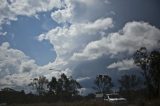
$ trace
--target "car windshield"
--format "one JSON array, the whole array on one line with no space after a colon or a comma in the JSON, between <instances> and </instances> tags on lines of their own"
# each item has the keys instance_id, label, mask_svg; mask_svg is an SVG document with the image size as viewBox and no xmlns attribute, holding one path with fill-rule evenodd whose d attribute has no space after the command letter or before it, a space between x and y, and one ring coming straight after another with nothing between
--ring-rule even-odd
<instances>
[{"instance_id":1,"label":"car windshield","mask_svg":"<svg viewBox=\"0 0 160 106\"><path fill-rule=\"evenodd\" d=\"M120 96L118 95L109 95L109 98L120 98Z\"/></svg>"}]
</instances>

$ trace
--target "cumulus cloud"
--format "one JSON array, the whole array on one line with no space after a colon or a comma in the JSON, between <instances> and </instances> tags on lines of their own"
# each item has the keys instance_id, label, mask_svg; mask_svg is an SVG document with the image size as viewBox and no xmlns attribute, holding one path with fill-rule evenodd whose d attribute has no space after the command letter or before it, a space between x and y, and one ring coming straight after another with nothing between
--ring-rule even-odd
<instances>
[{"instance_id":1,"label":"cumulus cloud","mask_svg":"<svg viewBox=\"0 0 160 106\"><path fill-rule=\"evenodd\" d=\"M70 72L70 70L66 68L65 70L61 70L53 69L53 67L57 67L54 64L50 63L43 66L39 66L34 62L36 61L32 59L21 51L21 50L11 48L9 43L7 42L5 42L0 45L0 88L9 87L11 87L17 89L17 87L24 87L28 85L32 80L30 80L36 77L41 76L43 76L42 75L50 79L53 76L58 77L56 76L60 76L61 73L64 73L69 76L71 75ZM25 88L20 88L23 89L27 89Z\"/></svg>"},{"instance_id":2,"label":"cumulus cloud","mask_svg":"<svg viewBox=\"0 0 160 106\"><path fill-rule=\"evenodd\" d=\"M69 21L70 21L71 17L72 17L71 8L65 8L67 9L58 10L54 12L51 13L51 18L58 23L65 23Z\"/></svg>"},{"instance_id":3,"label":"cumulus cloud","mask_svg":"<svg viewBox=\"0 0 160 106\"><path fill-rule=\"evenodd\" d=\"M136 66L134 63L134 60L132 59L127 59L125 60L119 61L111 64L108 66L107 67L108 69L112 69L125 70L129 70L137 67Z\"/></svg>"},{"instance_id":4,"label":"cumulus cloud","mask_svg":"<svg viewBox=\"0 0 160 106\"><path fill-rule=\"evenodd\" d=\"M55 50L57 54L57 58L55 62L64 64L68 64L64 61L68 61L73 54L74 53L83 50L83 49L88 43L97 39L97 38L101 38L100 33L101 35L101 32L105 31L109 28L113 27L112 19L110 18L102 18L104 19L99 19L93 22L83 23L72 24L71 26L67 27L58 27L51 30L48 33L39 35L38 40L40 41L45 40L49 40L51 44L53 44Z\"/></svg>"},{"instance_id":5,"label":"cumulus cloud","mask_svg":"<svg viewBox=\"0 0 160 106\"><path fill-rule=\"evenodd\" d=\"M31 77L31 74L27 73L22 73L20 74L7 75L2 79L1 77L0 81L0 85L1 87L0 88L3 88L8 87L17 89L19 87L22 89L26 90L28 88L24 88L31 82L32 75Z\"/></svg>"},{"instance_id":6,"label":"cumulus cloud","mask_svg":"<svg viewBox=\"0 0 160 106\"><path fill-rule=\"evenodd\" d=\"M25 90L27 89L22 87L26 87L32 80L30 80L34 78L42 75L48 78L49 80L52 76L59 77L60 75L60 74L64 73L68 76L71 76L71 70L67 68L63 70L54 69L54 66L55 68L57 64L58 66L56 67L60 67L59 66L58 64L49 63L49 64L43 66L39 66L34 62L36 61L30 58L30 57L26 55L20 50L15 49L11 48L9 43L7 42L5 42L0 45L0 89L5 87L9 87L17 89L25 89Z\"/></svg>"},{"instance_id":7,"label":"cumulus cloud","mask_svg":"<svg viewBox=\"0 0 160 106\"><path fill-rule=\"evenodd\" d=\"M86 60L90 60L98 58L104 55L118 55L119 53L123 53L132 54L138 49L141 47L147 47L148 50L152 50L154 48L160 47L158 46L158 42L160 41L160 29L156 28L156 27L144 22L128 22L124 27L123 29L118 32L114 33L110 33L107 37L103 37L102 39L95 41L89 43L82 52L78 53L74 53L73 57L71 58L74 60L81 60L79 59Z\"/></svg>"},{"instance_id":8,"label":"cumulus cloud","mask_svg":"<svg viewBox=\"0 0 160 106\"><path fill-rule=\"evenodd\" d=\"M32 0L0 0L0 14L1 12L0 19L0 25L1 25L10 21L11 20L17 20L17 16L19 15L28 16L37 16L35 15L39 12L44 12L52 10L54 8L59 8L63 5L62 4L60 0L40 0L36 1Z\"/></svg>"},{"instance_id":9,"label":"cumulus cloud","mask_svg":"<svg viewBox=\"0 0 160 106\"><path fill-rule=\"evenodd\" d=\"M98 39L102 39L100 38L105 34L108 29L113 27L113 22L112 18L108 17L108 13L110 13L110 11L108 8L109 3L108 0L104 0L100 1L96 0L64 0L62 3L62 7L52 12L51 15L52 19L61 25L61 26L50 30L49 32L39 35L38 38L39 41L47 40L52 44L57 55L56 60L52 63L51 63L53 67L58 68L60 67L61 70L65 70L62 72L65 72L70 75L73 75L74 68L80 63L80 61L78 62L72 61L71 57L72 57L74 53L83 51L87 44ZM66 71L67 68L70 71Z\"/></svg>"},{"instance_id":10,"label":"cumulus cloud","mask_svg":"<svg viewBox=\"0 0 160 106\"><path fill-rule=\"evenodd\" d=\"M98 19L99 18L105 17L107 16L107 12L109 11L107 7L108 3L109 4L108 0L100 0L102 1L94 0L64 0L64 6L58 10L53 12L51 15L52 18L59 23L69 22L70 23L85 22L94 21ZM95 13L96 10L96 15Z\"/></svg>"},{"instance_id":11,"label":"cumulus cloud","mask_svg":"<svg viewBox=\"0 0 160 106\"><path fill-rule=\"evenodd\" d=\"M0 25L4 24L8 23L12 20L16 21L18 16L33 16L38 18L38 13L42 12L53 11L51 16L53 20L59 23L63 23L61 27L57 27L51 30L45 34L41 34L38 38L40 41L45 40L49 40L53 46L57 54L57 58L54 63L50 63L46 65L42 66L38 66L33 59L27 56L21 51L10 47L9 43L3 43L0 47L0 70L1 81L0 84L15 85L13 84L17 83L16 79L20 78L20 75L32 77L41 75L45 75L49 78L52 76L57 76L61 73L66 73L67 75L71 75L71 71L70 67L67 67L68 62L73 53L82 51L88 43L97 39L101 39L101 34L104 33L109 28L113 27L113 23L111 18L106 18L107 8L108 0L97 1L97 0L59 0L41 0L37 1L29 0L0 0ZM66 22L70 22L70 25L66 26ZM2 33L1 31L0 35L5 35L8 33ZM59 67L63 67L64 68L57 71ZM0 26L0 30L4 29ZM49 70L54 67L56 69ZM95 15L95 11L97 12ZM24 81L23 79L20 81Z\"/></svg>"},{"instance_id":12,"label":"cumulus cloud","mask_svg":"<svg viewBox=\"0 0 160 106\"><path fill-rule=\"evenodd\" d=\"M132 59L119 61L112 64L113 60L109 60L111 56L119 55L120 53L124 53L124 55L132 55L139 47L146 46L150 50L159 46L157 42L160 40L160 29L156 28L156 27L144 22L127 22L123 29L117 32L108 34L107 31L109 28L113 28L113 19L108 17L108 13L115 14L114 11L110 11L108 8L109 3L108 0L47 0L40 0L36 1L32 0L0 0L0 25L8 22L11 20L17 20L17 15L29 16L33 16L37 17L39 12L53 11L51 14L51 18L55 21L61 25L49 31L38 36L38 41L48 40L52 44L57 55L56 60L52 63L42 66L38 66L35 61L27 56L21 51L10 47L9 43L3 43L0 47L0 85L13 87L17 85L18 86L29 83L30 81L29 79L40 75L44 75L48 78L51 78L53 76L58 76L62 73L69 75L75 75L77 80L81 83L86 87L81 90L83 92L87 92L91 91L88 85L93 81L93 77L97 74L102 73L106 73L106 63L109 64L107 67L109 70L115 68L119 70L127 70L134 67ZM5 35L8 33L0 33L0 35ZM119 73L115 74L116 73L112 74L117 77ZM79 71L74 71L77 69ZM0 30L2 30L1 26ZM76 66L73 68L71 67Z\"/></svg>"},{"instance_id":13,"label":"cumulus cloud","mask_svg":"<svg viewBox=\"0 0 160 106\"><path fill-rule=\"evenodd\" d=\"M4 42L0 47L0 85L11 86L16 86L17 84L22 85L24 82L24 84L28 83L28 82L30 79L32 75L31 73L32 71L37 69L37 64L36 66L35 61L31 59L22 52L22 51L15 49L10 48L10 44L8 42Z\"/></svg>"}]
</instances>

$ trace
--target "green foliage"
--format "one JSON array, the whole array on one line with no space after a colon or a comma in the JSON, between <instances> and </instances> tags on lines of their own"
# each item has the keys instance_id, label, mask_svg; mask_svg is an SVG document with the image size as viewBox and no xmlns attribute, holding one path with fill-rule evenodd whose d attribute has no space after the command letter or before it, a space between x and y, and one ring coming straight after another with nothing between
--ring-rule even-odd
<instances>
[{"instance_id":1,"label":"green foliage","mask_svg":"<svg viewBox=\"0 0 160 106\"><path fill-rule=\"evenodd\" d=\"M37 93L40 95L44 95L46 92L47 85L48 83L48 79L45 78L47 77L41 76L38 78L34 78L33 81L28 85L31 86L35 89L36 89Z\"/></svg>"},{"instance_id":2,"label":"green foliage","mask_svg":"<svg viewBox=\"0 0 160 106\"><path fill-rule=\"evenodd\" d=\"M51 80L48 84L47 87L49 88L49 92L51 95L55 95L58 89L58 86L57 88L58 84L57 79L54 77L53 76Z\"/></svg>"},{"instance_id":3,"label":"green foliage","mask_svg":"<svg viewBox=\"0 0 160 106\"><path fill-rule=\"evenodd\" d=\"M111 77L107 75L98 75L94 81L95 87L92 88L95 89L97 92L102 93L107 93L111 92L111 89L113 86Z\"/></svg>"},{"instance_id":4,"label":"green foliage","mask_svg":"<svg viewBox=\"0 0 160 106\"><path fill-rule=\"evenodd\" d=\"M144 47L141 48L135 52L134 56L134 60L135 64L141 68L142 69L141 72L143 75L146 81L145 82L146 85L148 90L149 96L152 97L150 96L156 97L160 96L160 51L158 50L154 50L150 52Z\"/></svg>"},{"instance_id":5,"label":"green foliage","mask_svg":"<svg viewBox=\"0 0 160 106\"><path fill-rule=\"evenodd\" d=\"M37 91L38 95L32 94L33 93L27 94L25 94L24 90L20 91L16 91L10 88L5 88L0 91L0 103L35 103L45 103L43 102L51 103L59 101L71 101L82 100L82 97L78 95L78 89L82 88L81 87L81 85L75 80L71 77L68 78L65 74L63 74L59 77L61 78L56 79L55 77L52 77L51 81L47 81L49 80L45 78L47 77L42 76L33 79L29 86L31 86Z\"/></svg>"},{"instance_id":6,"label":"green foliage","mask_svg":"<svg viewBox=\"0 0 160 106\"><path fill-rule=\"evenodd\" d=\"M125 75L121 76L121 77L118 81L120 84L120 91L131 91L136 90L138 86L140 83L140 79L135 75Z\"/></svg>"},{"instance_id":7,"label":"green foliage","mask_svg":"<svg viewBox=\"0 0 160 106\"><path fill-rule=\"evenodd\" d=\"M78 95L78 89L82 88L81 87L81 85L75 80L70 77L69 79L65 74L61 74L60 78L58 79L57 79L54 77L52 77L52 79L48 84L49 91L53 94L61 98L69 99L70 98L73 96L74 96Z\"/></svg>"},{"instance_id":8,"label":"green foliage","mask_svg":"<svg viewBox=\"0 0 160 106\"><path fill-rule=\"evenodd\" d=\"M143 94L142 93L138 93L138 91L142 89L139 88L139 86L141 83L141 82L140 78L133 74L134 75L126 75L126 74L122 76L121 77L118 81L120 85L119 92L121 95L127 98L127 100L132 102L133 101L139 96L139 94ZM137 96L137 92L138 94Z\"/></svg>"}]
</instances>

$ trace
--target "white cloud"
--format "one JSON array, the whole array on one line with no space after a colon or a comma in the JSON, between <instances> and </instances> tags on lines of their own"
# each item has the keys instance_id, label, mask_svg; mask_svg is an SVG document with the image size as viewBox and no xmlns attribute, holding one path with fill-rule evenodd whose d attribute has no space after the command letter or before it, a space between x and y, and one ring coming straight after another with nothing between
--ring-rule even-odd
<instances>
[{"instance_id":1,"label":"white cloud","mask_svg":"<svg viewBox=\"0 0 160 106\"><path fill-rule=\"evenodd\" d=\"M107 66L108 69L112 69L125 70L129 70L136 67L135 63L134 65L134 60L132 59L128 59L120 61L110 64L109 66Z\"/></svg>"},{"instance_id":2,"label":"white cloud","mask_svg":"<svg viewBox=\"0 0 160 106\"><path fill-rule=\"evenodd\" d=\"M105 31L109 28L113 27L112 20L111 18L102 18L104 19L99 19L93 22L83 23L72 24L70 27L58 27L49 31L48 33L39 35L38 40L39 38L39 41L45 40L49 40L52 45L53 45L55 50L57 54L57 58L55 62L65 64L69 61L70 57L74 54L73 53L83 50L84 47L90 42L97 39L97 38L101 38L100 33L101 35L101 32ZM66 60L67 62L65 62Z\"/></svg>"},{"instance_id":3,"label":"white cloud","mask_svg":"<svg viewBox=\"0 0 160 106\"><path fill-rule=\"evenodd\" d=\"M75 80L79 81L77 82L79 82L91 79L90 77L81 77Z\"/></svg>"},{"instance_id":4,"label":"white cloud","mask_svg":"<svg viewBox=\"0 0 160 106\"><path fill-rule=\"evenodd\" d=\"M56 11L51 13L51 15L52 19L59 23L66 23L68 20L69 22L72 16L71 9L69 8L67 8L62 10L58 10Z\"/></svg>"},{"instance_id":5,"label":"white cloud","mask_svg":"<svg viewBox=\"0 0 160 106\"><path fill-rule=\"evenodd\" d=\"M7 75L0 79L0 85L1 87L0 88L11 87L9 88L13 88L22 87L20 88L25 90L28 88L21 88L24 87L28 86L28 85L31 81L32 77L31 74L27 73L23 73L19 74Z\"/></svg>"},{"instance_id":6,"label":"white cloud","mask_svg":"<svg viewBox=\"0 0 160 106\"><path fill-rule=\"evenodd\" d=\"M38 12L45 12L50 10L54 8L60 8L61 6L61 1L59 0L41 0L37 1L29 0L19 0L21 1L17 0L13 0L15 1L11 2L10 6L9 6L11 11L15 12L15 14L21 15L25 15L30 16L34 15Z\"/></svg>"},{"instance_id":7,"label":"white cloud","mask_svg":"<svg viewBox=\"0 0 160 106\"><path fill-rule=\"evenodd\" d=\"M0 36L5 36L7 33L8 32L0 32Z\"/></svg>"},{"instance_id":8,"label":"white cloud","mask_svg":"<svg viewBox=\"0 0 160 106\"><path fill-rule=\"evenodd\" d=\"M80 89L79 90L79 94L85 96L90 93L96 92L91 88L82 88Z\"/></svg>"},{"instance_id":9,"label":"white cloud","mask_svg":"<svg viewBox=\"0 0 160 106\"><path fill-rule=\"evenodd\" d=\"M50 63L46 65L42 66L38 66L33 59L31 59L27 56L21 51L16 49L10 48L10 45L8 43L4 43L0 46L1 50L0 55L0 76L4 76L1 81L0 84L4 84L3 82L10 81L5 84L10 85L13 85L18 82L14 78L16 76L23 80L20 75L24 76L28 74L29 77L39 76L40 75L45 75L48 79L52 76L57 76L61 73L65 73L69 76L71 75L72 71L67 65L70 59L74 52L82 51L85 46L91 41L101 38L101 34L106 32L105 31L109 28L113 27L113 23L111 18L105 18L107 12L106 10L107 0L100 1L94 0L56 0L40 0L36 1L30 0L0 0L0 25L8 23L12 20L17 20L17 16L33 16L39 19L38 15L37 13L41 12L54 11L51 15L52 18L59 23L63 23L62 27L58 27L51 30L48 33L39 35L39 40L49 40L52 45L53 45L55 50L57 54L57 57L54 63ZM68 26L65 26L67 21L72 25ZM55 70L49 70L53 68L55 68ZM60 66L60 71L56 71L58 70ZM4 29L0 26L1 30ZM95 11L97 12L95 15ZM22 84L21 82L18 83Z\"/></svg>"},{"instance_id":10,"label":"white cloud","mask_svg":"<svg viewBox=\"0 0 160 106\"><path fill-rule=\"evenodd\" d=\"M146 46L150 50L153 48L159 47L157 43L160 39L160 30L157 28L147 23L143 22L130 22L125 25L123 29L117 32L108 34L109 36L103 37L106 33L107 29L113 27L113 22L112 18L106 18L108 15L108 13L115 14L114 11L110 11L108 8L108 0L53 0L40 0L36 1L32 0L0 0L0 25L8 22L11 20L17 20L17 15L29 16L33 16L39 19L37 13L44 12L52 10L53 12L51 14L52 19L58 23L62 23L61 26L55 28L46 33L39 35L38 38L39 41L48 40L53 46L56 52L57 56L56 60L52 63L42 66L38 66L33 59L31 59L27 56L21 51L16 49L10 48L10 45L7 43L3 43L0 47L0 85L11 86L21 85L26 84L30 82L30 78L39 76L40 75L44 75L48 78L51 78L53 76L58 76L62 73L68 74L68 76L72 75L73 68L70 68L74 65L87 60L97 59L105 55L109 56L113 55L117 55L121 53L132 55L134 51L142 46ZM133 60L124 60L109 65L108 68L116 68L119 70L127 70L134 67ZM90 79L91 75L87 77L82 75L83 77L77 79L78 81L83 82ZM88 92L88 89L84 88L82 92ZM95 72L91 71L92 75L100 72L93 73ZM1 35L5 35L7 33L0 33ZM85 71L81 74L86 74L86 69ZM57 10L53 10L54 7L58 9ZM4 30L1 26L0 30Z\"/></svg>"},{"instance_id":11,"label":"white cloud","mask_svg":"<svg viewBox=\"0 0 160 106\"><path fill-rule=\"evenodd\" d=\"M120 53L125 53L131 54L141 47L145 46L146 47L150 50L151 50L158 47L158 43L160 40L160 30L157 28L147 23L143 22L128 22L124 27L123 29L118 32L109 34L107 37L103 37L102 39L95 41L89 43L82 52L74 53L73 57L71 58L74 60L89 60L96 59L104 55L116 55Z\"/></svg>"},{"instance_id":12,"label":"white cloud","mask_svg":"<svg viewBox=\"0 0 160 106\"><path fill-rule=\"evenodd\" d=\"M57 76L61 73L65 73L66 72L68 76L70 72L70 70L69 69L63 70L61 70L63 71L54 69L52 68L56 66L51 63L48 64L43 66L39 66L34 62L36 61L30 58L30 57L25 54L20 50L15 49L11 48L9 43L7 42L5 42L0 45L0 88L9 87L11 87L17 89L17 87L23 87L28 85L32 80L30 80L34 78L42 75L45 76L50 79L53 76ZM26 88L20 88L23 89L28 89ZM52 69L54 70L51 70Z\"/></svg>"},{"instance_id":13,"label":"white cloud","mask_svg":"<svg viewBox=\"0 0 160 106\"><path fill-rule=\"evenodd\" d=\"M22 52L22 51L15 49L10 48L10 46L8 42L5 42L0 45L0 85L10 86L14 86L26 84L30 81L31 76L33 75L32 72L36 70L37 70L37 65L36 65L34 60L31 59ZM0 86L3 87L5 86Z\"/></svg>"},{"instance_id":14,"label":"white cloud","mask_svg":"<svg viewBox=\"0 0 160 106\"><path fill-rule=\"evenodd\" d=\"M44 12L52 10L54 8L61 8L62 5L61 0L37 0L39 1L31 0L0 0L0 14L1 12L0 19L0 25L1 25L8 22L8 21L13 20L17 20L17 16L19 15L30 16L37 16L35 15L39 12Z\"/></svg>"},{"instance_id":15,"label":"white cloud","mask_svg":"<svg viewBox=\"0 0 160 106\"><path fill-rule=\"evenodd\" d=\"M62 73L64 73L69 76L71 75L70 72L70 70L66 68L65 70L61 70L53 69L57 64L55 65L51 63L48 64L43 66L39 66L34 62L36 61L30 58L30 57L26 55L20 50L15 49L11 48L9 43L7 42L5 42L0 45L0 88L8 87L12 87L13 88L26 86L33 80L30 80L34 78L42 75L45 76L50 79L53 76L58 76ZM23 88L21 89L25 89L27 88Z\"/></svg>"},{"instance_id":16,"label":"white cloud","mask_svg":"<svg viewBox=\"0 0 160 106\"><path fill-rule=\"evenodd\" d=\"M94 21L100 18L105 17L106 17L109 10L108 10L107 6L109 2L107 1L109 0L100 0L102 1L94 0L64 0L64 6L58 10L53 12L51 15L52 18L59 23L69 22L70 23L85 22ZM96 11L96 15L95 13Z\"/></svg>"}]
</instances>

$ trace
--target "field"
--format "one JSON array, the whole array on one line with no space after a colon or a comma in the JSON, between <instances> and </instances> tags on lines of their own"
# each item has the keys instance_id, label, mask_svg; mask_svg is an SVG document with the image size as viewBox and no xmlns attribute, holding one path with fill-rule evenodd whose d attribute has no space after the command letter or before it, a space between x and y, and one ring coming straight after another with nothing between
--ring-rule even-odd
<instances>
[{"instance_id":1,"label":"field","mask_svg":"<svg viewBox=\"0 0 160 106\"><path fill-rule=\"evenodd\" d=\"M111 106L113 105L107 102L105 102L101 101L103 102L99 101L100 102L94 101L84 101L86 102L82 101L84 102L78 102L66 103L62 102L64 103L60 102L56 103L42 103L28 104L16 104L6 105L9 106Z\"/></svg>"},{"instance_id":2,"label":"field","mask_svg":"<svg viewBox=\"0 0 160 106\"><path fill-rule=\"evenodd\" d=\"M40 103L26 104L11 104L6 106L116 106L112 104L107 102L99 101L82 101L80 102L74 102L68 103L70 102L64 102L50 103ZM148 101L139 102L132 104L127 105L129 106L160 106L160 100L158 99L150 101ZM119 105L115 105L118 106L125 106L123 105L117 104Z\"/></svg>"}]
</instances>

